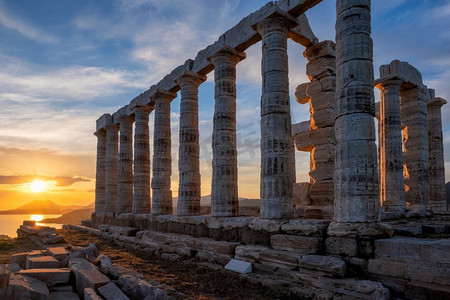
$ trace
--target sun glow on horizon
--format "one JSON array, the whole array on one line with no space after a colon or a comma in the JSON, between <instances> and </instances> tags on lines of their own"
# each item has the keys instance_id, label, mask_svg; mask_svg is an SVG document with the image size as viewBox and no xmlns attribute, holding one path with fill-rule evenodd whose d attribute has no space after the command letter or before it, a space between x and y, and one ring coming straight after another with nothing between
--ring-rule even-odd
<instances>
[{"instance_id":1,"label":"sun glow on horizon","mask_svg":"<svg viewBox=\"0 0 450 300\"><path fill-rule=\"evenodd\" d=\"M43 220L44 216L42 215L31 215L30 217L30 221L31 220L38 222Z\"/></svg>"},{"instance_id":2,"label":"sun glow on horizon","mask_svg":"<svg viewBox=\"0 0 450 300\"><path fill-rule=\"evenodd\" d=\"M30 188L33 193L39 193L47 189L47 183L43 181L35 179L30 185Z\"/></svg>"}]
</instances>

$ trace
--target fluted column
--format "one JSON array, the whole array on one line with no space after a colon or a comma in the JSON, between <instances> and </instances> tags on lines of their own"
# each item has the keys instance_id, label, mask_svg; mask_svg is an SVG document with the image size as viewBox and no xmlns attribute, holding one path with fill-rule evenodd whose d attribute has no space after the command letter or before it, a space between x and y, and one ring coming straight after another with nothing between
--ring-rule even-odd
<instances>
[{"instance_id":1,"label":"fluted column","mask_svg":"<svg viewBox=\"0 0 450 300\"><path fill-rule=\"evenodd\" d=\"M245 53L241 52L229 47L227 47L208 59L214 64L215 94L215 108L213 122L212 147L213 148L212 171L211 204L211 216L228 217L239 215L238 191L238 177L237 158L236 135L236 64L241 60L245 58Z\"/></svg>"},{"instance_id":2,"label":"fluted column","mask_svg":"<svg viewBox=\"0 0 450 300\"><path fill-rule=\"evenodd\" d=\"M177 211L178 215L196 215L200 213L201 183L199 161L199 141L198 118L198 87L202 82L206 80L206 76L195 73L187 71L176 80L181 88L180 115L179 152L179 161L178 165L179 171L179 183Z\"/></svg>"},{"instance_id":3,"label":"fluted column","mask_svg":"<svg viewBox=\"0 0 450 300\"><path fill-rule=\"evenodd\" d=\"M290 218L293 212L293 186L292 173L293 161L292 150L293 146L291 128L287 45L287 34L292 23L279 14L275 14L256 25L256 29L262 38L262 76L261 119L261 180L260 184L261 206L261 218L269 219Z\"/></svg>"},{"instance_id":4,"label":"fluted column","mask_svg":"<svg viewBox=\"0 0 450 300\"><path fill-rule=\"evenodd\" d=\"M368 222L377 220L379 205L379 185L377 161L377 148L375 142L374 109L374 101L373 46L371 36L370 0L349 1L345 0L337 0L336 5L337 14L336 29L336 101L335 105L336 119L335 127L336 139L336 154L334 184L335 188L334 213L334 222Z\"/></svg>"},{"instance_id":5,"label":"fluted column","mask_svg":"<svg viewBox=\"0 0 450 300\"><path fill-rule=\"evenodd\" d=\"M153 158L153 175L151 184L152 190L152 213L156 215L161 214L172 214L172 202L171 179L172 168L171 145L171 134L170 111L170 106L171 102L177 95L168 91L158 90L153 98L155 103L154 120L154 144L153 149L154 153Z\"/></svg>"},{"instance_id":6,"label":"fluted column","mask_svg":"<svg viewBox=\"0 0 450 300\"><path fill-rule=\"evenodd\" d=\"M97 137L97 151L96 174L95 199L95 212L100 213L105 211L105 185L106 151L106 132L104 129L100 129L93 134Z\"/></svg>"},{"instance_id":7,"label":"fluted column","mask_svg":"<svg viewBox=\"0 0 450 300\"><path fill-rule=\"evenodd\" d=\"M150 158L149 135L149 114L153 108L149 106L137 106L132 109L135 115L134 155L134 182L133 205L132 212L136 214L147 214L151 212L150 200L151 202L150 193Z\"/></svg>"},{"instance_id":8,"label":"fluted column","mask_svg":"<svg viewBox=\"0 0 450 300\"><path fill-rule=\"evenodd\" d=\"M405 197L403 167L402 132L400 116L400 87L404 81L398 80L387 80L379 79L377 86L381 93L380 108L380 124L379 122L380 138L379 143L380 159L379 163L380 169L380 202L387 217L399 217L405 213Z\"/></svg>"},{"instance_id":9,"label":"fluted column","mask_svg":"<svg viewBox=\"0 0 450 300\"><path fill-rule=\"evenodd\" d=\"M428 125L429 149L430 191L430 197L429 199L433 213L445 213L447 210L446 196L445 181L444 155L443 144L442 121L441 107L448 102L441 98L435 98L428 100Z\"/></svg>"},{"instance_id":10,"label":"fluted column","mask_svg":"<svg viewBox=\"0 0 450 300\"><path fill-rule=\"evenodd\" d=\"M134 118L128 116L119 116L120 136L119 161L118 190L118 198L117 213L132 213L133 193L133 143L132 139Z\"/></svg>"},{"instance_id":11,"label":"fluted column","mask_svg":"<svg viewBox=\"0 0 450 300\"><path fill-rule=\"evenodd\" d=\"M119 163L118 148L118 134L119 126L113 124L105 127L106 131L106 147L105 188L105 212L110 213L115 213L117 210L118 188L118 167Z\"/></svg>"}]
</instances>

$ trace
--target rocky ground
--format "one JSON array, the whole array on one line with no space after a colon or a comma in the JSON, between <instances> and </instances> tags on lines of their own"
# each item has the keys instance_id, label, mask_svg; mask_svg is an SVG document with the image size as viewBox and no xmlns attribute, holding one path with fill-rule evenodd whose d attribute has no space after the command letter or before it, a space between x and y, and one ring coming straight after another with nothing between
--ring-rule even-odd
<instances>
[{"instance_id":1,"label":"rocky ground","mask_svg":"<svg viewBox=\"0 0 450 300\"><path fill-rule=\"evenodd\" d=\"M88 246L89 243L95 243L101 253L110 257L113 263L128 268L132 269L142 274L149 280L154 280L172 287L179 292L184 294L193 299L290 299L289 295L276 292L259 284L250 283L236 275L227 271L221 270L216 270L196 264L199 262L194 259L186 261L170 261L157 256L146 253L126 250L100 238L86 234L66 229L59 230L59 234L63 236L67 243L80 246ZM3 238L0 241L0 263L9 263L10 255L19 252L29 251L40 248L28 239L22 240Z\"/></svg>"}]
</instances>

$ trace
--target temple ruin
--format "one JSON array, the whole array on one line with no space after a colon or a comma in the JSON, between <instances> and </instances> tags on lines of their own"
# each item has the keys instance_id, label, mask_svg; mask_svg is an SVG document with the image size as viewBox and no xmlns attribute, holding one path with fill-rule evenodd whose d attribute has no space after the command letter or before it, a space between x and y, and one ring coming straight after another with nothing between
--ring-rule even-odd
<instances>
[{"instance_id":1,"label":"temple ruin","mask_svg":"<svg viewBox=\"0 0 450 300\"><path fill-rule=\"evenodd\" d=\"M371 30L370 0L336 0L336 41L318 41L310 27L305 13L321 0L281 0L268 3L219 37L217 41L199 52L195 58L188 60L116 112L102 115L97 121L95 134L98 138L95 210L90 225L101 229L106 237L152 249L161 253L176 253L182 256L194 256L223 265L234 259L251 262L254 272L273 276L330 296L343 295L368 299L387 299L389 295L401 298L417 295L450 295L450 242L444 239L424 240L426 233L450 233L446 201L441 108L446 102L424 84L420 72L408 63L395 60L381 67L378 80L374 76ZM240 216L238 199L236 123L236 65L246 57L246 49L262 41L261 144L260 217ZM198 105L198 88L213 70L215 83L212 152L211 215L201 215L200 164ZM291 124L287 47L288 39L305 47L306 74L311 82L299 84L294 94L298 104L309 104L310 120L297 124ZM180 91L179 170L172 170L170 108ZM294 151L310 152L310 183L295 183ZM177 212L172 208L171 172L179 172ZM117 230L116 226L141 230L132 238ZM380 103L375 103L374 86L380 90ZM154 114L154 127L149 129L149 114ZM149 142L150 133L154 135L151 157ZM424 272L430 276L417 276L417 272ZM355 277L370 279L358 282Z\"/></svg>"}]
</instances>

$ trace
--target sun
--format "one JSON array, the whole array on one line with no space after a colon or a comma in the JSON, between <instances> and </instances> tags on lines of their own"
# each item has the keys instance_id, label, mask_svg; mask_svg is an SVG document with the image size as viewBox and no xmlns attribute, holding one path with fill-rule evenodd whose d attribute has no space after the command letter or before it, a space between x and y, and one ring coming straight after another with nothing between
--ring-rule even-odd
<instances>
[{"instance_id":1,"label":"sun","mask_svg":"<svg viewBox=\"0 0 450 300\"><path fill-rule=\"evenodd\" d=\"M30 185L31 191L34 193L38 193L43 191L46 190L47 183L43 181L39 180L34 180Z\"/></svg>"}]
</instances>

